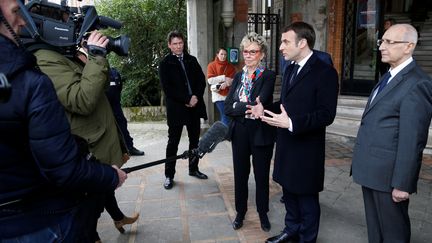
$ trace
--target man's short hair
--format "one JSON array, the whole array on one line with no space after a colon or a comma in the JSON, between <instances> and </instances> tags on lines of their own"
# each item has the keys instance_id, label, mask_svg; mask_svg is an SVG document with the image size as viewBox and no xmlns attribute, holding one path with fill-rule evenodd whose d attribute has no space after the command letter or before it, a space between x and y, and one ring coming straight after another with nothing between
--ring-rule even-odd
<instances>
[{"instance_id":1,"label":"man's short hair","mask_svg":"<svg viewBox=\"0 0 432 243\"><path fill-rule=\"evenodd\" d=\"M315 36L315 32L313 28L310 24L304 22L298 21L300 22L295 22L284 28L283 27L282 33L285 33L289 31L293 31L297 36L296 41L297 41L296 45L301 39L306 39L308 45L311 50L313 49L315 42L316 37Z\"/></svg>"},{"instance_id":2,"label":"man's short hair","mask_svg":"<svg viewBox=\"0 0 432 243\"><path fill-rule=\"evenodd\" d=\"M184 41L184 35L180 32L176 30L169 32L167 38L168 43L172 43L171 42L173 38L178 38L183 40L184 43L185 39Z\"/></svg>"}]
</instances>

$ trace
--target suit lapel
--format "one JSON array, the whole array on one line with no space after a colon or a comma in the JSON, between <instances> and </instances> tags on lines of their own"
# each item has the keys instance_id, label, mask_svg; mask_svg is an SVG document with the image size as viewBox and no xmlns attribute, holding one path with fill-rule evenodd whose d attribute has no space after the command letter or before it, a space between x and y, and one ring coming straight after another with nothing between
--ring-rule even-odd
<instances>
[{"instance_id":1,"label":"suit lapel","mask_svg":"<svg viewBox=\"0 0 432 243\"><path fill-rule=\"evenodd\" d=\"M379 83L375 86L368 100L368 102L364 112L363 117L378 103L389 93L402 82L406 80L405 75L412 70L415 66L415 61L414 61L404 68L392 79L390 81L384 89L378 94L376 95L371 104L371 98L373 94L377 88Z\"/></svg>"},{"instance_id":2,"label":"suit lapel","mask_svg":"<svg viewBox=\"0 0 432 243\"><path fill-rule=\"evenodd\" d=\"M262 74L262 75L259 76L258 79L256 79L253 83L251 93L251 97L257 97L257 93L256 95L257 90L260 90L260 87L262 86L263 78L264 74L265 76L265 69Z\"/></svg>"},{"instance_id":3,"label":"suit lapel","mask_svg":"<svg viewBox=\"0 0 432 243\"><path fill-rule=\"evenodd\" d=\"M312 66L313 64L316 60L316 54L314 53L309 59L306 63L301 69L297 76L296 76L294 80L292 80L292 84L288 87L286 95L291 92L292 89L301 82L308 73L312 70Z\"/></svg>"}]
</instances>

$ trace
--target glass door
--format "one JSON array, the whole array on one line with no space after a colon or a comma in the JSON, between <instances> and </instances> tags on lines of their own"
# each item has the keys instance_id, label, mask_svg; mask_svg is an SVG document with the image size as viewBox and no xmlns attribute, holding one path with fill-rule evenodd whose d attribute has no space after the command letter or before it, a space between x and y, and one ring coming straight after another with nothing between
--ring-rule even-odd
<instances>
[{"instance_id":1,"label":"glass door","mask_svg":"<svg viewBox=\"0 0 432 243\"><path fill-rule=\"evenodd\" d=\"M343 69L341 93L351 95L369 95L376 82L378 73L377 66L377 54L378 48L376 44L379 32L379 4L380 0L349 0L347 3L347 13L345 23L345 32Z\"/></svg>"}]
</instances>

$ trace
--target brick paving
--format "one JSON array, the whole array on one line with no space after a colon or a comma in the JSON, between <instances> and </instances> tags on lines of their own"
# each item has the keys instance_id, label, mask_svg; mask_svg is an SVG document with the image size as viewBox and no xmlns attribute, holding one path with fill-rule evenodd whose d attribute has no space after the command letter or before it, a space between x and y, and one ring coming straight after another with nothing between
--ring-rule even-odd
<instances>
[{"instance_id":1,"label":"brick paving","mask_svg":"<svg viewBox=\"0 0 432 243\"><path fill-rule=\"evenodd\" d=\"M235 216L231 147L229 142L223 142L211 153L206 155L200 162L200 170L209 176L209 180L201 180L188 176L187 161L178 160L174 189L165 190L162 185L164 180L163 165L156 166L129 174L129 179L116 193L120 206L126 215L130 215L134 212L140 212L141 216L137 222L126 227L126 234L120 234L115 228L109 216L105 212L99 221L98 230L103 242L153 243L158 242L194 242L198 243L221 242L263 242L267 238L278 233L283 229L284 207L279 201L281 194L281 189L278 184L270 181L270 210L268 214L273 229L268 233L261 230L255 204L255 185L253 175L249 177L249 194L248 211L242 228L236 231L232 229L231 222ZM327 136L325 189L320 195L322 213L318 243L367 243L362 197L360 186L356 185L349 176L353 144L353 140L332 136ZM410 211L412 222L412 243L428 243L432 241L432 156L424 156L418 193L411 196ZM124 166L127 167L158 160L164 157L167 139L166 126L161 123L157 124L135 123L129 126L136 146L147 153L142 157L134 157ZM179 153L187 149L187 138L180 143Z\"/></svg>"}]
</instances>

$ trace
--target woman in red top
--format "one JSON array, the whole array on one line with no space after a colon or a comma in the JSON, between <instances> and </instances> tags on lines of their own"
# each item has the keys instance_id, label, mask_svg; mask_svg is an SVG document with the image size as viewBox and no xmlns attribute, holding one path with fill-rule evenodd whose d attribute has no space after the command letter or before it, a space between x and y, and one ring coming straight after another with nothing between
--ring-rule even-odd
<instances>
[{"instance_id":1,"label":"woman in red top","mask_svg":"<svg viewBox=\"0 0 432 243\"><path fill-rule=\"evenodd\" d=\"M229 86L231 86L235 72L236 72L235 67L227 61L227 52L225 48L219 48L214 61L209 63L207 69L207 73L208 83L211 85L210 88L212 92L212 100L216 105L219 111L221 121L227 125L229 121L227 117L224 113L224 102L229 90Z\"/></svg>"}]
</instances>

